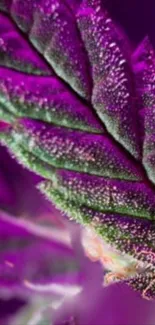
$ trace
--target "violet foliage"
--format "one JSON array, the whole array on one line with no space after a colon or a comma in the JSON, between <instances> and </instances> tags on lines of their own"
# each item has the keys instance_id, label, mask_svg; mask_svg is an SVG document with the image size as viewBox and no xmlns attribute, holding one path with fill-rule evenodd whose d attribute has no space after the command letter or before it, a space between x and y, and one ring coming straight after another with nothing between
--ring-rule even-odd
<instances>
[{"instance_id":1,"label":"violet foliage","mask_svg":"<svg viewBox=\"0 0 155 325\"><path fill-rule=\"evenodd\" d=\"M154 265L155 247L154 243L155 231L154 222L155 210L154 187L155 178L154 167L154 93L155 53L152 45L147 37L134 51L126 37L111 18L104 5L100 0L85 0L71 4L67 1L10 1L1 0L0 5L0 116L2 120L0 136L2 144L7 146L14 157L21 163L40 176L38 188L65 214L83 225L82 241L86 254L94 261L100 261L106 270L104 285L120 281L128 284L141 293L144 298L153 299L155 294L155 278ZM17 294L22 295L24 286L24 296L27 291L42 292L46 303L41 302L42 309L34 317L39 323L42 315L46 314L49 322L48 311L56 304L63 304L64 300L54 298L46 301L46 292L59 295L62 289L64 299L65 282L60 290L61 281L53 282L53 270L58 275L60 260L55 271L59 255L58 242L56 246L56 254L48 256L48 239L50 243L50 251L55 248L53 241L58 230L53 226L48 233L47 228L43 246L41 238L45 235L38 221L34 226L28 221L11 221L11 217L3 212L1 217L2 221L2 231L13 222L12 229L18 232L18 227L23 237L28 236L28 248L26 239L21 238L21 244L11 241L11 247L18 246L24 249L23 257L33 260L33 240L36 244L39 235L37 250L46 252L44 257L46 261L34 259L35 265L23 269L18 279L11 270L11 283ZM73 251L67 248L65 260L62 256L63 272L76 268L76 287L72 284L67 290L76 293L81 291L81 284L77 280L80 273L75 258L71 258ZM21 260L20 251L15 250L15 263L4 254L4 266L9 267L17 274L18 260ZM36 282L36 269L38 275L41 267L41 278ZM8 238L4 230L1 237ZM2 203L7 204L8 195ZM44 280L44 266L47 274ZM76 323L76 316L70 320ZM2 284L9 279L4 277ZM9 239L3 246L9 245ZM23 260L23 265L27 264L27 260ZM63 243L63 253L66 245ZM40 262L44 265L42 270ZM51 261L51 269L48 257Z\"/></svg>"}]
</instances>

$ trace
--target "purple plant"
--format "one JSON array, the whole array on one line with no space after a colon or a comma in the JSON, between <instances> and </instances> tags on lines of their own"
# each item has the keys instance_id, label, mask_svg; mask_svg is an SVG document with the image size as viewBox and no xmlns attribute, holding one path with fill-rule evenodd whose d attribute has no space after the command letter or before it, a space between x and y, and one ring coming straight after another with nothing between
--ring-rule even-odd
<instances>
[{"instance_id":1,"label":"purple plant","mask_svg":"<svg viewBox=\"0 0 155 325\"><path fill-rule=\"evenodd\" d=\"M0 4L1 15L0 46L0 115L2 120L8 122L1 127L1 141L22 164L43 177L40 181L38 187L58 208L70 218L84 225L82 243L87 255L94 261L100 261L108 272L104 278L104 285L120 281L128 284L141 293L144 298L151 299L155 297L155 246L154 242L155 232L154 220L155 212L154 184L155 180L154 163L154 94L155 52L148 38L143 41L137 49L133 51L126 37L111 19L100 0L86 0L72 5L67 1L8 1L2 0Z\"/></svg>"}]
</instances>

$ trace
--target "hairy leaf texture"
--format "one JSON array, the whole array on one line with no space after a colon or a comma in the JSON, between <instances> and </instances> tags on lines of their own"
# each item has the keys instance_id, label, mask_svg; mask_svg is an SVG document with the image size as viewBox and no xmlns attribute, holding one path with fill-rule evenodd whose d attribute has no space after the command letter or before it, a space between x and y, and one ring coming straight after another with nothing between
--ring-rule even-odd
<instances>
[{"instance_id":1,"label":"hairy leaf texture","mask_svg":"<svg viewBox=\"0 0 155 325\"><path fill-rule=\"evenodd\" d=\"M107 270L105 284L121 280L141 292L144 297L149 299L155 297L155 166L155 139L154 134L155 116L155 52L147 37L133 54L127 52L123 43L127 42L107 13L100 0L83 0L80 4L63 0L15 0L0 0L0 118L8 123L0 132L1 141L22 164L44 177L39 186L40 190L66 215L84 225L85 229L93 233L91 240L97 249L94 257L85 231L84 234L84 246L88 246L86 253L95 260L99 259Z\"/></svg>"},{"instance_id":2,"label":"hairy leaf texture","mask_svg":"<svg viewBox=\"0 0 155 325\"><path fill-rule=\"evenodd\" d=\"M34 52L26 40L23 39L22 35L19 34L17 29L15 25L6 17L0 13L1 30L0 28L0 62L1 66L12 68L27 73L41 75L51 75L52 73L47 64L40 58L38 54Z\"/></svg>"},{"instance_id":3,"label":"hairy leaf texture","mask_svg":"<svg viewBox=\"0 0 155 325\"><path fill-rule=\"evenodd\" d=\"M146 169L148 176L153 183L155 182L154 164L155 160L155 145L154 147L155 141L154 135L155 119L155 53L153 48L148 38L146 37L133 56L133 60L135 67L135 72L137 84L138 91L140 96L140 115L141 121L143 128L143 163Z\"/></svg>"}]
</instances>

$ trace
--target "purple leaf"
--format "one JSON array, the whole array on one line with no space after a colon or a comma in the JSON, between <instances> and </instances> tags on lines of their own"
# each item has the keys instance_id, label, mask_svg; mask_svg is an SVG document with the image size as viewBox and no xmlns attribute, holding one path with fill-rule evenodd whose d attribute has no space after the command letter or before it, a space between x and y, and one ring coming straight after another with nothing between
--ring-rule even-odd
<instances>
[{"instance_id":1,"label":"purple leaf","mask_svg":"<svg viewBox=\"0 0 155 325\"><path fill-rule=\"evenodd\" d=\"M111 19L100 0L83 0L79 5L68 1L8 1L0 0L0 7L14 23L3 15L7 28L2 28L3 49L0 72L0 117L10 123L1 130L0 136L3 144L8 146L13 155L26 166L46 178L39 187L57 207L70 217L85 225L86 229L83 236L85 240L86 255L100 261L108 271L104 283L123 281L138 289L146 298L154 298L154 258L155 254L154 233L155 202L154 197L155 157L154 120L154 79L155 61L154 50L146 39L132 55L125 47L126 39ZM29 273L27 284L32 283L34 274ZM13 38L18 46L12 47ZM86 237L90 230L90 237ZM29 45L30 41L34 48Z\"/></svg>"}]
</instances>

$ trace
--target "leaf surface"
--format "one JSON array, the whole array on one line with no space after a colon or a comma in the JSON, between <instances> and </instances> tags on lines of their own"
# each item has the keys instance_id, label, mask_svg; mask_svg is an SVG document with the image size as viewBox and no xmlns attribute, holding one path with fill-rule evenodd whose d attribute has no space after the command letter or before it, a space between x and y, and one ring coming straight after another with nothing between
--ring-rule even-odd
<instances>
[{"instance_id":1,"label":"leaf surface","mask_svg":"<svg viewBox=\"0 0 155 325\"><path fill-rule=\"evenodd\" d=\"M6 21L6 28L1 29L2 38L0 52L0 117L10 123L0 134L2 143L8 146L13 155L26 166L45 178L39 188L64 212L84 225L93 227L103 240L119 252L122 258L125 253L136 261L138 268L136 276L129 279L129 283L140 291L147 292L149 297L154 297L155 293L148 285L147 273L153 279L152 269L154 265L155 247L154 241L155 231L155 191L154 184L155 174L154 107L154 83L155 55L154 50L146 38L143 43L132 55L126 51L123 42L123 37L99 0L83 0L80 5L64 1L55 0L45 1L9 1L0 0L0 9L8 15L1 13L1 22ZM16 40L17 48L11 44ZM140 278L144 285L140 288Z\"/></svg>"}]
</instances>

